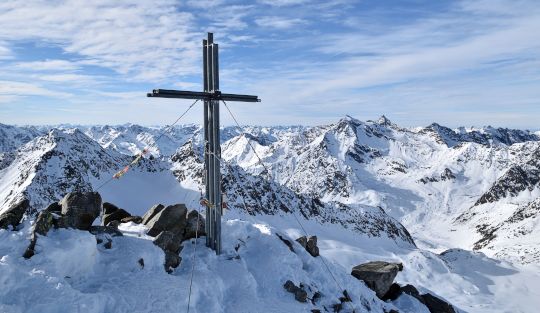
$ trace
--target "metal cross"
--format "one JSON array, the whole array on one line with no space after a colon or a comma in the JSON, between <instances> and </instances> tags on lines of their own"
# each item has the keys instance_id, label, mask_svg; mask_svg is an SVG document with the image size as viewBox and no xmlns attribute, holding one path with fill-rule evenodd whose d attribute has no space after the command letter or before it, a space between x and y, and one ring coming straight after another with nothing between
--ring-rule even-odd
<instances>
[{"instance_id":1,"label":"metal cross","mask_svg":"<svg viewBox=\"0 0 540 313\"><path fill-rule=\"evenodd\" d=\"M147 97L179 98L184 99L198 99L204 101L204 120L203 118L205 144L204 155L205 190L206 210L206 245L216 251L216 255L221 253L221 217L223 212L222 205L221 179L220 164L221 153L220 142L219 101L226 101L255 102L260 102L258 96L220 93L219 87L218 44L213 42L213 33L208 33L208 38L203 41L203 74L204 92L155 89L152 93L148 93Z\"/></svg>"}]
</instances>

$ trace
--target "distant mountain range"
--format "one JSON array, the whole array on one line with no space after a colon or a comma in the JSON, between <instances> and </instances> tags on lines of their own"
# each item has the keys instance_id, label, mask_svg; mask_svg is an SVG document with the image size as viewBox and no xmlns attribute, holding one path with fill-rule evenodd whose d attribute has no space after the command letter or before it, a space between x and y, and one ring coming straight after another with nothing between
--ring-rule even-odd
<instances>
[{"instance_id":1,"label":"distant mountain range","mask_svg":"<svg viewBox=\"0 0 540 313\"><path fill-rule=\"evenodd\" d=\"M434 123L426 127L408 128L400 127L383 116L377 121L361 121L348 116L333 124L320 126L266 127L251 126L242 128L226 127L222 129L222 147L224 186L232 211L266 215L283 214L290 210L321 223L332 223L374 237L387 237L403 245L417 245L437 250L452 247L480 250L488 255L520 263L540 263L540 247L538 221L540 205L540 132L488 127L451 129ZM197 205L202 183L202 131L199 125L185 125L172 128L159 141L154 142L164 128L133 125L111 126L83 126L19 127L0 124L0 213L21 197L30 198L33 210L40 210L70 190L94 190L133 159L133 155L150 145L151 157L146 158L123 178L102 188L103 198L113 200L136 213L145 210L154 202L185 202L193 206ZM254 146L271 175L266 175L247 142Z\"/></svg>"}]
</instances>

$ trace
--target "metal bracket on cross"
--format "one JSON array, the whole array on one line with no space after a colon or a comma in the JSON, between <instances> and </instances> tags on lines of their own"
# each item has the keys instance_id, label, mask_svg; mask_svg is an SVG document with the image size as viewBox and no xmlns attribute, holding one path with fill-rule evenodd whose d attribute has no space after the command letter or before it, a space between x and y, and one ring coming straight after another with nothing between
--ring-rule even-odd
<instances>
[{"instance_id":1,"label":"metal bracket on cross","mask_svg":"<svg viewBox=\"0 0 540 313\"><path fill-rule=\"evenodd\" d=\"M219 89L219 67L218 44L213 42L213 33L208 33L207 39L203 40L203 80L204 92L156 89L146 95L150 97L173 98L186 99L196 99L203 100L204 104L204 115L203 119L205 146L204 152L205 164L205 202L213 205L206 205L206 245L216 251L216 255L221 253L221 217L223 213L223 201L221 185L220 159L221 155L219 125L220 115L219 111L220 101L255 102L261 101L257 96L249 95L232 94L222 93Z\"/></svg>"}]
</instances>

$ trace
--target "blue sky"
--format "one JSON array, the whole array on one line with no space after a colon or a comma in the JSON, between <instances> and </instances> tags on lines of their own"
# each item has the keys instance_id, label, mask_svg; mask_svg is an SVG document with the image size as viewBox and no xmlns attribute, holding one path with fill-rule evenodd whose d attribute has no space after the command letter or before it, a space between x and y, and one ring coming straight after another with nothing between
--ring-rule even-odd
<instances>
[{"instance_id":1,"label":"blue sky","mask_svg":"<svg viewBox=\"0 0 540 313\"><path fill-rule=\"evenodd\" d=\"M451 127L488 125L535 129L540 129L540 5L537 0L402 1L290 0L230 1L223 0L72 1L3 0L0 4L0 122L11 124L122 124L128 122L150 125L171 123L191 102L185 100L149 99L144 95L154 88L201 89L201 41L211 30L220 46L221 91L259 95L264 102L256 104L234 103L231 107L242 123L263 125L318 124L333 122L347 114L363 120L374 119L383 114L402 126L425 126L434 121ZM200 123L202 114L199 106L187 115L184 122ZM222 114L224 124L232 123L226 114Z\"/></svg>"}]
</instances>

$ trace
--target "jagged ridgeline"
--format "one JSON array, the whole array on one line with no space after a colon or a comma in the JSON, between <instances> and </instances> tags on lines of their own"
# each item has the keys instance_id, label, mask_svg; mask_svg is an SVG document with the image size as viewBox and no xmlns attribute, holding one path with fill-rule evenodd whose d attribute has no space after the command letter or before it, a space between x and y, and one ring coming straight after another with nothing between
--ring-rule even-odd
<instances>
[{"instance_id":1,"label":"jagged ridgeline","mask_svg":"<svg viewBox=\"0 0 540 313\"><path fill-rule=\"evenodd\" d=\"M463 269L469 266L493 270L499 275L509 275L515 271L477 253L454 249L437 254L416 247L416 243L476 249L494 257L522 263L538 263L540 253L534 242L538 215L540 142L537 133L491 127L450 129L437 124L416 128L402 128L383 116L379 120L362 122L348 116L331 125L315 126L222 128L223 187L229 207L223 224L224 254L219 260L203 248L197 253L194 237L204 235L204 217L197 213L203 184L202 131L198 125L177 126L156 142L163 128L133 125L113 126L90 126L19 127L0 125L0 227L16 231L0 230L2 261L29 293L40 278L24 280L33 265L46 269L50 279L68 287L45 289L57 295L103 306L95 312L117 311L120 303L132 311L141 304L112 284L121 276L129 293L141 293L139 278L154 286L181 286L169 292L177 299L186 299L186 287L191 267L201 276L199 283L217 279L219 299L235 298L235 303L205 299L203 288L194 291L208 310L238 311L240 304L261 308L271 299L284 299L284 308L294 311L345 311L353 308L382 313L405 307L412 312L456 312L455 307L472 305L467 297L454 297L446 301L456 286L473 294L488 287L470 282ZM151 151L118 181L114 180L95 195L95 190L149 145ZM121 300L95 301L104 285L120 294ZM321 262L320 244L330 257L343 252L339 265ZM292 212L304 222L310 233L305 238L297 234ZM158 311L184 310L178 303L164 301ZM159 299L161 287L146 292ZM14 298L8 289L0 292L3 299ZM453 287L440 289L439 278ZM79 213L80 207L95 209ZM251 146L262 159L263 167Z\"/></svg>"}]
</instances>

